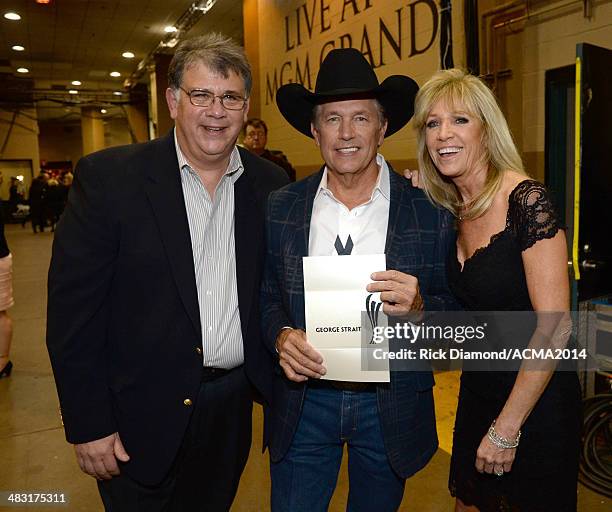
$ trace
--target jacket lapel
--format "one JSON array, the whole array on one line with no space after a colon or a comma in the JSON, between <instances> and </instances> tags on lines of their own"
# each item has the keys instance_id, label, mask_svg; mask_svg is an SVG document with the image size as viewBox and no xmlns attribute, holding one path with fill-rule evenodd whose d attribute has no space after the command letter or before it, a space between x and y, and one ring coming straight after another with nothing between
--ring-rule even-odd
<instances>
[{"instance_id":1,"label":"jacket lapel","mask_svg":"<svg viewBox=\"0 0 612 512\"><path fill-rule=\"evenodd\" d=\"M389 254L394 240L397 225L400 220L400 206L402 203L402 198L403 188L402 184L398 182L398 177L394 171L390 164L388 164L389 169L390 189L390 201L387 234L385 246L385 254ZM387 260L387 265L389 268L389 263ZM408 212L402 212L405 214Z\"/></svg>"},{"instance_id":2,"label":"jacket lapel","mask_svg":"<svg viewBox=\"0 0 612 512\"><path fill-rule=\"evenodd\" d=\"M262 213L257 203L257 194L254 181L253 170L245 167L244 172L234 185L234 194L235 202L234 211L235 215L234 223L237 290L243 340L246 340L246 336L256 277L259 273L257 266L261 264L261 247L264 234L261 223Z\"/></svg>"},{"instance_id":3,"label":"jacket lapel","mask_svg":"<svg viewBox=\"0 0 612 512\"><path fill-rule=\"evenodd\" d=\"M145 186L147 195L156 219L167 255L172 274L177 286L178 292L189 317L199 338L201 338L201 328L191 240L174 141L173 131L158 141L156 158L150 164L148 171L148 180Z\"/></svg>"},{"instance_id":4,"label":"jacket lapel","mask_svg":"<svg viewBox=\"0 0 612 512\"><path fill-rule=\"evenodd\" d=\"M303 242L300 253L303 256L308 256L309 246L309 237L313 206L315 197L324 172L324 167L322 167L318 173L308 180L304 205L303 218L303 223L300 224L303 226L303 233L299 236L296 237L296 241L299 240Z\"/></svg>"}]
</instances>

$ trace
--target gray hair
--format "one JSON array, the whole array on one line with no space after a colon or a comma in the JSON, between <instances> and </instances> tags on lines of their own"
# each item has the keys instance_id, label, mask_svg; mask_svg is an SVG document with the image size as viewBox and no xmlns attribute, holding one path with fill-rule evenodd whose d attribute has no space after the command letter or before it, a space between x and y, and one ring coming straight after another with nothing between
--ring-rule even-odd
<instances>
[{"instance_id":1,"label":"gray hair","mask_svg":"<svg viewBox=\"0 0 612 512\"><path fill-rule=\"evenodd\" d=\"M208 34L188 39L181 42L177 48L168 68L168 86L176 91L180 88L185 70L195 63L201 62L224 78L228 78L230 70L234 72L244 80L246 95L250 95L252 84L251 68L243 48L231 38L222 34L213 32Z\"/></svg>"}]
</instances>

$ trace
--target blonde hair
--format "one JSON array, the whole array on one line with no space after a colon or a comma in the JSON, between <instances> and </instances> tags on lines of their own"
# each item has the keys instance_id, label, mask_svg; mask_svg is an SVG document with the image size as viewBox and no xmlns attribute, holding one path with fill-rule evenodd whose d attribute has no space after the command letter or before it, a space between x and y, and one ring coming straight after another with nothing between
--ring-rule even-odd
<instances>
[{"instance_id":1,"label":"blonde hair","mask_svg":"<svg viewBox=\"0 0 612 512\"><path fill-rule=\"evenodd\" d=\"M484 213L489 208L502 181L504 172L511 171L526 175L522 162L511 135L505 118L491 90L478 78L462 70L454 68L439 71L420 88L415 100L415 112L413 121L417 134L417 147L420 176L425 192L431 201L451 211L455 216L463 218L476 218ZM451 180L441 175L433 163L426 145L426 125L429 114L434 105L442 100L452 107L460 104L472 116L480 121L482 129L483 160L488 168L484 189L468 203L464 203L456 187Z\"/></svg>"}]
</instances>

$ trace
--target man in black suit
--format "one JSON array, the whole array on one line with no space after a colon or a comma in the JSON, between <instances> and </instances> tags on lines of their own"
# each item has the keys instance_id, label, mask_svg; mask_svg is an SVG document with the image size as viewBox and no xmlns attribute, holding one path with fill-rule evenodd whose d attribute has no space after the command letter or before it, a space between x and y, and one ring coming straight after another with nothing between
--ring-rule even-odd
<instances>
[{"instance_id":1,"label":"man in black suit","mask_svg":"<svg viewBox=\"0 0 612 512\"><path fill-rule=\"evenodd\" d=\"M213 34L184 41L177 49L169 68L169 86L165 96L176 128L166 136L148 143L108 149L85 157L78 164L69 200L55 236L49 279L47 343L57 385L67 440L74 445L80 469L96 478L106 511L227 511L230 507L249 452L251 437L251 389L246 375L259 387L265 386L259 373L259 285L263 248L264 209L269 192L288 182L283 170L235 146L236 140L248 114L251 72L243 50L227 37Z\"/></svg>"}]
</instances>

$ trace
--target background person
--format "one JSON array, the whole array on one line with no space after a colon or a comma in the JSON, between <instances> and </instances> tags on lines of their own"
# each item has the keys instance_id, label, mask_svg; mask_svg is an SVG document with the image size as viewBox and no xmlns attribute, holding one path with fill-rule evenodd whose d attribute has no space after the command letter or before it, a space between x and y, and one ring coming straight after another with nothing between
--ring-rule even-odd
<instances>
[{"instance_id":1,"label":"background person","mask_svg":"<svg viewBox=\"0 0 612 512\"><path fill-rule=\"evenodd\" d=\"M9 190L9 196L10 214L14 213L17 209L17 205L23 202L24 200L23 194L20 189L21 187L21 182L15 177L10 177L11 182Z\"/></svg>"},{"instance_id":2,"label":"background person","mask_svg":"<svg viewBox=\"0 0 612 512\"><path fill-rule=\"evenodd\" d=\"M12 256L9 250L5 236L4 229L4 224L1 210L0 213L0 379L11 376L13 364L10 358L10 350L13 331L12 320L6 311L14 304L12 288Z\"/></svg>"},{"instance_id":3,"label":"background person","mask_svg":"<svg viewBox=\"0 0 612 512\"><path fill-rule=\"evenodd\" d=\"M32 225L33 233L44 232L47 220L47 197L48 187L47 183L50 176L46 172L40 171L39 175L33 180L30 186L29 196L30 210L30 214Z\"/></svg>"},{"instance_id":4,"label":"background person","mask_svg":"<svg viewBox=\"0 0 612 512\"><path fill-rule=\"evenodd\" d=\"M47 191L45 203L46 203L46 218L51 227L51 231L55 231L56 224L64 208L63 199L63 187L58 180L54 178L50 178L47 182Z\"/></svg>"},{"instance_id":5,"label":"background person","mask_svg":"<svg viewBox=\"0 0 612 512\"><path fill-rule=\"evenodd\" d=\"M248 113L252 74L243 49L229 38L215 33L183 41L177 48L170 64L166 100L176 127L165 136L146 143L112 148L86 156L79 161L68 203L56 230L49 279L47 343L55 377L67 440L74 445L80 469L96 478L105 509L114 512L190 511L226 512L231 506L251 445L252 389L246 374L259 383L258 351L260 334L258 296L263 253L264 210L268 194L288 181L281 169L235 145Z\"/></svg>"},{"instance_id":6,"label":"background person","mask_svg":"<svg viewBox=\"0 0 612 512\"><path fill-rule=\"evenodd\" d=\"M544 187L527 177L505 120L491 91L481 80L456 69L437 72L420 90L416 98L414 124L418 134L419 182L432 201L450 211L457 219L458 237L447 262L449 286L464 309L476 311L514 311L565 312L569 306L566 239L556 212ZM450 492L457 498L456 510L541 512L546 511L575 511L580 423L580 390L577 376L574 372L526 371L517 372L462 372L449 481ZM570 330L562 326L557 343L564 347ZM539 322L532 339L548 335Z\"/></svg>"},{"instance_id":7,"label":"background person","mask_svg":"<svg viewBox=\"0 0 612 512\"><path fill-rule=\"evenodd\" d=\"M292 182L296 181L296 172L282 151L274 150L270 150L266 148L267 142L267 126L263 120L255 118L250 118L245 124L243 130L243 143L245 147L257 155L271 161L283 168Z\"/></svg>"},{"instance_id":8,"label":"background person","mask_svg":"<svg viewBox=\"0 0 612 512\"><path fill-rule=\"evenodd\" d=\"M58 215L58 220L65 208L68 201L68 196L74 177L71 172L66 172L62 177L60 184L60 201Z\"/></svg>"}]
</instances>

